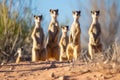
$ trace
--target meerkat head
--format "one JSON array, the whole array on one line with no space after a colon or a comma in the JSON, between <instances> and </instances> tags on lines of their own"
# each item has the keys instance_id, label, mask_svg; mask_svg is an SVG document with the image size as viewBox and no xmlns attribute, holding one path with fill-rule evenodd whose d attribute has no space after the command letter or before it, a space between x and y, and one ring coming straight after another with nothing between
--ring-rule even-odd
<instances>
[{"instance_id":1,"label":"meerkat head","mask_svg":"<svg viewBox=\"0 0 120 80\"><path fill-rule=\"evenodd\" d=\"M92 18L98 18L100 14L100 11L98 10L93 10L92 12L91 10Z\"/></svg>"},{"instance_id":2,"label":"meerkat head","mask_svg":"<svg viewBox=\"0 0 120 80\"><path fill-rule=\"evenodd\" d=\"M22 53L23 49L23 47L17 49L17 53Z\"/></svg>"},{"instance_id":3,"label":"meerkat head","mask_svg":"<svg viewBox=\"0 0 120 80\"><path fill-rule=\"evenodd\" d=\"M73 15L74 20L75 19L79 19L81 12L82 11L72 11Z\"/></svg>"},{"instance_id":4,"label":"meerkat head","mask_svg":"<svg viewBox=\"0 0 120 80\"><path fill-rule=\"evenodd\" d=\"M67 33L69 29L69 26L61 26L62 31L63 33Z\"/></svg>"},{"instance_id":5,"label":"meerkat head","mask_svg":"<svg viewBox=\"0 0 120 80\"><path fill-rule=\"evenodd\" d=\"M50 14L52 18L56 18L58 15L58 9L52 10L54 9L50 9Z\"/></svg>"},{"instance_id":6,"label":"meerkat head","mask_svg":"<svg viewBox=\"0 0 120 80\"><path fill-rule=\"evenodd\" d=\"M34 19L36 23L40 23L42 19L42 15L38 16L34 15Z\"/></svg>"}]
</instances>

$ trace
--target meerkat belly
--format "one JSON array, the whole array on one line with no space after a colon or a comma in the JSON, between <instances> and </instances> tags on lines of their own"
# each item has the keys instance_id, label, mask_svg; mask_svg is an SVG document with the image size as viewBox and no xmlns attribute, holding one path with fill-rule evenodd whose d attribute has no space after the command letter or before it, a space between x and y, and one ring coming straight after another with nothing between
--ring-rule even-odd
<instances>
[{"instance_id":1,"label":"meerkat belly","mask_svg":"<svg viewBox=\"0 0 120 80\"><path fill-rule=\"evenodd\" d=\"M58 24L54 23L53 23L51 27L51 32L56 33L57 31L57 26L56 25Z\"/></svg>"},{"instance_id":2,"label":"meerkat belly","mask_svg":"<svg viewBox=\"0 0 120 80\"><path fill-rule=\"evenodd\" d=\"M74 28L71 29L72 35L72 37L74 37L77 30Z\"/></svg>"},{"instance_id":3,"label":"meerkat belly","mask_svg":"<svg viewBox=\"0 0 120 80\"><path fill-rule=\"evenodd\" d=\"M53 36L54 38L57 32L57 27L56 26L52 26L51 29L51 33Z\"/></svg>"},{"instance_id":4,"label":"meerkat belly","mask_svg":"<svg viewBox=\"0 0 120 80\"><path fill-rule=\"evenodd\" d=\"M96 35L99 33L99 25L97 24L92 24L93 27L92 32L95 36Z\"/></svg>"},{"instance_id":5,"label":"meerkat belly","mask_svg":"<svg viewBox=\"0 0 120 80\"><path fill-rule=\"evenodd\" d=\"M38 33L37 31L36 36L39 40L41 36L39 31Z\"/></svg>"},{"instance_id":6,"label":"meerkat belly","mask_svg":"<svg viewBox=\"0 0 120 80\"><path fill-rule=\"evenodd\" d=\"M93 28L93 33L96 34L98 34L98 31L96 27Z\"/></svg>"},{"instance_id":7,"label":"meerkat belly","mask_svg":"<svg viewBox=\"0 0 120 80\"><path fill-rule=\"evenodd\" d=\"M63 39L63 43L62 41L63 45L64 46L66 47L67 46L67 42L66 39Z\"/></svg>"},{"instance_id":8,"label":"meerkat belly","mask_svg":"<svg viewBox=\"0 0 120 80\"><path fill-rule=\"evenodd\" d=\"M42 33L38 32L36 34L36 40L38 44L40 44L42 40Z\"/></svg>"}]
</instances>

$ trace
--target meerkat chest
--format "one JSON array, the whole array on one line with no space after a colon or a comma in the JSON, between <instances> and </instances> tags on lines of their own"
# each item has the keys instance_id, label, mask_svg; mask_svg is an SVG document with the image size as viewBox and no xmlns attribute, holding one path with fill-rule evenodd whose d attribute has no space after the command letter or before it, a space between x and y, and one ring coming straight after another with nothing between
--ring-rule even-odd
<instances>
[{"instance_id":1,"label":"meerkat chest","mask_svg":"<svg viewBox=\"0 0 120 80\"><path fill-rule=\"evenodd\" d=\"M56 33L58 29L58 23L57 22L53 22L50 26L50 28L51 32Z\"/></svg>"},{"instance_id":2,"label":"meerkat chest","mask_svg":"<svg viewBox=\"0 0 120 80\"><path fill-rule=\"evenodd\" d=\"M43 32L40 28L36 30L36 36L37 38L41 38L43 34Z\"/></svg>"},{"instance_id":3,"label":"meerkat chest","mask_svg":"<svg viewBox=\"0 0 120 80\"><path fill-rule=\"evenodd\" d=\"M99 30L99 24L92 24L93 28L92 31L94 34L98 34Z\"/></svg>"},{"instance_id":4,"label":"meerkat chest","mask_svg":"<svg viewBox=\"0 0 120 80\"><path fill-rule=\"evenodd\" d=\"M77 31L77 28L78 30L80 26L78 26L78 23L73 23L71 26L71 30L70 31L72 34L73 37L74 35Z\"/></svg>"},{"instance_id":5,"label":"meerkat chest","mask_svg":"<svg viewBox=\"0 0 120 80\"><path fill-rule=\"evenodd\" d=\"M66 36L62 36L61 40L62 44L62 45L66 47L68 44L68 39L69 39L67 35Z\"/></svg>"}]
</instances>

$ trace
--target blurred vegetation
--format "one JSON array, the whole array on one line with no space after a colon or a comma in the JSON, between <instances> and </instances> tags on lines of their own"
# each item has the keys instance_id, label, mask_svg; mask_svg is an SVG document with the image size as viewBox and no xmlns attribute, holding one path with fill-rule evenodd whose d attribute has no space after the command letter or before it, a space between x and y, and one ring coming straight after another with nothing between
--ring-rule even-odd
<instances>
[{"instance_id":1,"label":"blurred vegetation","mask_svg":"<svg viewBox=\"0 0 120 80\"><path fill-rule=\"evenodd\" d=\"M15 58L14 54L15 54L18 47L26 47L26 52L30 47L30 42L31 42L30 38L32 23L31 16L31 12L30 5L24 5L23 6L23 2L25 4L25 1L22 2L21 0L0 0L0 63L3 62L13 62ZM30 52L25 53L27 54Z\"/></svg>"},{"instance_id":2,"label":"blurred vegetation","mask_svg":"<svg viewBox=\"0 0 120 80\"><path fill-rule=\"evenodd\" d=\"M118 6L119 0L114 1L104 0L99 1L97 0L92 0L91 3L92 9L99 9L100 11L100 20L102 32L102 40L104 52L103 52L105 59L109 60L107 61L111 61L111 60L116 63L120 63L120 53L119 55L120 49L119 51L120 47L120 39L119 35L120 23L119 25L120 21L120 17L119 4Z\"/></svg>"},{"instance_id":3,"label":"blurred vegetation","mask_svg":"<svg viewBox=\"0 0 120 80\"><path fill-rule=\"evenodd\" d=\"M120 1L118 0L113 0L115 1L109 0L92 0L88 1L87 5L79 4L82 3L82 0L77 0L77 4L76 4L80 10L85 10L81 12L83 12L83 16L84 18L87 14L88 17L86 18L87 22L87 25L81 27L87 27L84 29L85 33L83 31L82 36L82 38L85 43L88 43L89 39L89 35L86 35L86 30L87 32L89 28L92 21L92 19L90 11L93 10L100 10L100 15L99 19L100 17L99 21L101 25L102 33L101 38L102 36L102 41L101 39L103 46L103 54L106 60L107 59L109 61L111 61L113 58L117 61L115 62L120 62L120 53L119 55L120 49L119 51L120 47L120 39L119 35L120 31L119 33L120 27L120 8L119 3ZM82 43L82 48L86 48L88 47L87 44ZM115 44L118 46L113 46ZM118 56L116 57L113 56Z\"/></svg>"},{"instance_id":4,"label":"blurred vegetation","mask_svg":"<svg viewBox=\"0 0 120 80\"><path fill-rule=\"evenodd\" d=\"M17 48L22 47L24 47L25 51L24 53L30 56L32 44L31 43L32 41L30 37L33 26L32 27L33 23L31 18L32 16L31 9L32 11L31 4L33 0L26 1L18 0L0 0L0 63L5 62L14 62L16 57L14 55L16 52ZM94 9L96 9L100 10L100 21L102 32L102 41L104 50L107 50L111 45L115 44L116 37L118 39L117 43L116 43L120 49L120 43L119 45L120 39L119 35L120 25L120 14L119 5L118 7L119 0L112 1L108 0L90 0L89 2L90 6L85 6L79 3L82 3L82 0L77 0L77 4L76 4L80 9L83 13L82 13L85 18L86 14L88 17L87 17L83 20L87 20L87 24L84 25L86 26L80 26L82 27L86 27L85 33L84 34L82 30L82 37L81 37L86 44L83 44L82 42L82 46L85 47L87 46L88 42L88 35L86 34L92 21L90 11ZM107 53L104 55L110 56L114 55L114 52L119 52L119 49L116 49L115 47L111 47L114 49L112 50L117 50L109 54L109 50L108 52L104 51ZM66 22L63 22L63 24L66 23L66 25L69 21L69 17L67 20L66 18ZM84 11L81 10L83 8ZM84 13L85 11L85 15ZM83 45L87 45L85 46Z\"/></svg>"},{"instance_id":5,"label":"blurred vegetation","mask_svg":"<svg viewBox=\"0 0 120 80\"><path fill-rule=\"evenodd\" d=\"M99 1L97 0L93 0L91 1L92 9L99 9L101 11L100 14L100 20L102 32L102 40L105 47L107 47L112 44L115 40L117 38L119 38L119 36L117 35L120 28L120 23L119 25L120 21L120 14L119 16L120 12L118 9L119 9L119 5L116 3L119 3L119 0L113 1L114 2L107 0L103 0Z\"/></svg>"}]
</instances>

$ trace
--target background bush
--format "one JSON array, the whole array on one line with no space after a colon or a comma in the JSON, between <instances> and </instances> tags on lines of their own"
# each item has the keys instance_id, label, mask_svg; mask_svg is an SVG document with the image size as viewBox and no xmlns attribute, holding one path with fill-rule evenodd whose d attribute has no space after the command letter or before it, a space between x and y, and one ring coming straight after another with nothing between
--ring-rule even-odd
<instances>
[{"instance_id":1,"label":"background bush","mask_svg":"<svg viewBox=\"0 0 120 80\"><path fill-rule=\"evenodd\" d=\"M21 0L18 0L16 3L16 0L0 0L0 63L4 61L5 62L13 62L15 58L14 54L15 54L18 47L25 47L25 51L29 51L29 52L26 52L26 54L30 54L30 50L31 46L30 47L31 43L30 45L31 41L30 39L31 30L32 26L31 13L30 5L26 5L26 7ZM18 6L15 5L17 2ZM27 4L29 3L28 1ZM25 4L25 0L24 3Z\"/></svg>"}]
</instances>

